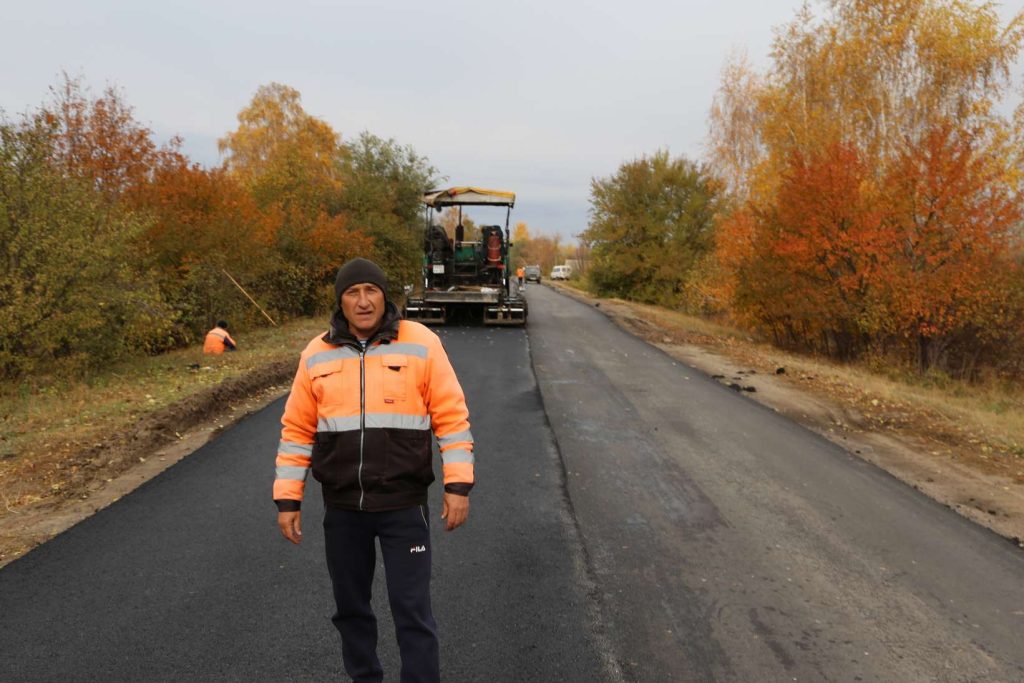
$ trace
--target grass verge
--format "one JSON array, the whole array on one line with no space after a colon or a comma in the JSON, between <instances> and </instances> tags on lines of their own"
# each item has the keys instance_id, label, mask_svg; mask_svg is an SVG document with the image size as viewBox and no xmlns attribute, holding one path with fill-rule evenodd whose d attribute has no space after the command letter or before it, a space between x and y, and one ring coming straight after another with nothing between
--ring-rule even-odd
<instances>
[{"instance_id":1,"label":"grass verge","mask_svg":"<svg viewBox=\"0 0 1024 683\"><path fill-rule=\"evenodd\" d=\"M80 381L66 381L35 389L23 384L0 385L0 521L34 506L57 505L66 500L86 498L99 485L144 460L149 450L162 443L176 439L198 417L210 417L229 410L230 402L288 380L307 341L326 328L321 318L296 320L276 328L254 330L239 337L240 352L208 357L197 347L152 357L134 357Z\"/></svg>"}]
</instances>

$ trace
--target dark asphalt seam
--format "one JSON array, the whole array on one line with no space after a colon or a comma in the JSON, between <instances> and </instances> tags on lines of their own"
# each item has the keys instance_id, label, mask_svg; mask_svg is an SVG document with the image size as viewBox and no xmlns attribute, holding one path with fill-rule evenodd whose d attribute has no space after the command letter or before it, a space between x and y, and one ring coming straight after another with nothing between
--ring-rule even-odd
<instances>
[{"instance_id":1,"label":"dark asphalt seam","mask_svg":"<svg viewBox=\"0 0 1024 683\"><path fill-rule=\"evenodd\" d=\"M618 683L624 681L620 659L606 626L612 621L604 616L610 611L602 604L596 570L591 556L583 540L583 536L568 487L568 470L555 433L548 416L535 365L527 329L526 342L531 368L543 413L544 424L549 435L550 445L558 460L559 485L562 501L562 521L568 537L575 578L584 589L585 600L584 611L587 621L587 638L592 641L609 681Z\"/></svg>"}]
</instances>

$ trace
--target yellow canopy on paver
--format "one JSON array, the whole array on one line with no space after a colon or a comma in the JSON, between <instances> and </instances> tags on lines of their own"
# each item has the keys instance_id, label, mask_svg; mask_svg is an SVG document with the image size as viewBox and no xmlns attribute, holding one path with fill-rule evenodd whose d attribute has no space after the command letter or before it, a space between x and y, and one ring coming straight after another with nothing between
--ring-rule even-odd
<instances>
[{"instance_id":1,"label":"yellow canopy on paver","mask_svg":"<svg viewBox=\"0 0 1024 683\"><path fill-rule=\"evenodd\" d=\"M429 207L466 206L478 205L483 206L502 206L513 207L515 202L515 192L471 187L454 187L442 190L433 190L424 194L423 202Z\"/></svg>"}]
</instances>

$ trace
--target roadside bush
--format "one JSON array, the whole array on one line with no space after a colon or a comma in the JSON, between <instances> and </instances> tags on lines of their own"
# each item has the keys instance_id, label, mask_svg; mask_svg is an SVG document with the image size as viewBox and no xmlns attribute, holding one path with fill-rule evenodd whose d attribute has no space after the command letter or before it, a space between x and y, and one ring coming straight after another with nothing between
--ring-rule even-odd
<instances>
[{"instance_id":1,"label":"roadside bush","mask_svg":"<svg viewBox=\"0 0 1024 683\"><path fill-rule=\"evenodd\" d=\"M303 111L298 91L280 84L263 85L239 115L239 126L219 141L225 164L209 170L187 159L177 137L161 147L114 87L95 97L77 80L65 77L46 104L15 122L0 116L0 379L85 371L131 353L155 354L198 342L217 319L228 319L236 332L268 323L232 280L238 283L277 321L325 313L331 306L336 268L355 255L377 260L392 279L396 299L402 285L413 280L421 259L420 200L436 171L409 147L365 133L345 144L329 124Z\"/></svg>"},{"instance_id":2,"label":"roadside bush","mask_svg":"<svg viewBox=\"0 0 1024 683\"><path fill-rule=\"evenodd\" d=\"M0 261L0 376L12 378L40 369L64 373L98 365L122 353L135 339L132 332L147 326L147 312L160 316L161 303L158 292L131 264L130 249L135 237L147 226L136 216L110 207L94 186L67 174L53 163L57 129L45 115L36 115L18 123L0 122L0 242L3 246Z\"/></svg>"},{"instance_id":3,"label":"roadside bush","mask_svg":"<svg viewBox=\"0 0 1024 683\"><path fill-rule=\"evenodd\" d=\"M699 166L682 157L672 159L663 151L623 164L613 176L591 181L591 221L583 236L584 243L592 249L589 279L597 293L670 306L680 306L693 297L685 291L695 268L713 246L713 223L717 194L710 180Z\"/></svg>"}]
</instances>

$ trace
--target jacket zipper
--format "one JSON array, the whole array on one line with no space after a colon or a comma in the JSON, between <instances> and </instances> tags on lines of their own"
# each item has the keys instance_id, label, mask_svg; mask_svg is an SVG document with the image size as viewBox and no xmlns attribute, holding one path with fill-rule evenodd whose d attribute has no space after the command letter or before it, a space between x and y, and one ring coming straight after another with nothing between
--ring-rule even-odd
<instances>
[{"instance_id":1,"label":"jacket zipper","mask_svg":"<svg viewBox=\"0 0 1024 683\"><path fill-rule=\"evenodd\" d=\"M362 480L362 473L364 458L365 420L365 357L366 351L381 335L379 329L376 334L368 340L365 347L356 340L356 344L349 344L358 350L360 357L360 437L359 464L357 473L357 477L360 488L359 510L364 510L364 501L365 491Z\"/></svg>"},{"instance_id":2,"label":"jacket zipper","mask_svg":"<svg viewBox=\"0 0 1024 683\"><path fill-rule=\"evenodd\" d=\"M364 490L361 474L363 467L364 451L365 419L365 348L360 348L360 443L358 477L360 489L359 510L363 510Z\"/></svg>"}]
</instances>

